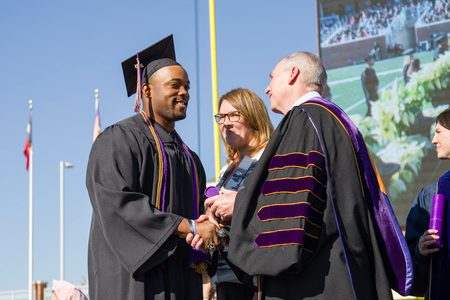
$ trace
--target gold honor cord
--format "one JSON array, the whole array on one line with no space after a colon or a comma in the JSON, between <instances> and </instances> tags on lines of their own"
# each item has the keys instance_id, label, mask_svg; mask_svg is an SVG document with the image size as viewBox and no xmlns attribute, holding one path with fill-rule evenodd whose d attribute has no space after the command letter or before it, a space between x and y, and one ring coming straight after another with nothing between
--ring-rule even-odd
<instances>
[{"instance_id":1,"label":"gold honor cord","mask_svg":"<svg viewBox=\"0 0 450 300\"><path fill-rule=\"evenodd\" d=\"M159 142L159 139L151 122L145 112L141 110L140 112L150 131L154 139L156 146L158 158L158 179L157 184L156 199L156 203L155 205L157 209L161 210L162 195L161 194L164 171L163 160L164 160L162 151L163 151Z\"/></svg>"}]
</instances>

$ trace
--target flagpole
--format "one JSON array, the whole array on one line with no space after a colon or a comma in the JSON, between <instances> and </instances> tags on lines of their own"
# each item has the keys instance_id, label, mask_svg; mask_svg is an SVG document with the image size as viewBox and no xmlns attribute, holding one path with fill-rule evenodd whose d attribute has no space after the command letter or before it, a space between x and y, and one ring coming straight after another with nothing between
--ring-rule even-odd
<instances>
[{"instance_id":1,"label":"flagpole","mask_svg":"<svg viewBox=\"0 0 450 300\"><path fill-rule=\"evenodd\" d=\"M200 47L199 42L199 23L198 0L195 0L194 12L195 24L195 42L196 48L195 46L196 73L196 78L195 82L196 82L197 104L197 138L198 136L197 143L198 147L197 152L198 156L201 157L201 144L200 121L200 104L201 106L200 99L201 99L200 92L200 79L199 50Z\"/></svg>"},{"instance_id":2,"label":"flagpole","mask_svg":"<svg viewBox=\"0 0 450 300\"><path fill-rule=\"evenodd\" d=\"M33 290L32 291L33 265L33 144L31 143L29 150L29 168L28 172L29 176L29 232L28 263L29 261L28 270L28 296L29 300L32 300ZM32 101L30 98L29 103L29 107L30 121L32 114Z\"/></svg>"},{"instance_id":3,"label":"flagpole","mask_svg":"<svg viewBox=\"0 0 450 300\"><path fill-rule=\"evenodd\" d=\"M64 280L64 161L60 161L60 280Z\"/></svg>"},{"instance_id":4,"label":"flagpole","mask_svg":"<svg viewBox=\"0 0 450 300\"><path fill-rule=\"evenodd\" d=\"M73 166L70 162L60 161L60 217L60 280L64 280L65 270L65 250L64 243L65 245L64 228L64 174L64 170L67 168L73 168Z\"/></svg>"},{"instance_id":5,"label":"flagpole","mask_svg":"<svg viewBox=\"0 0 450 300\"><path fill-rule=\"evenodd\" d=\"M99 90L97 89L95 89L95 115L94 124L93 139L94 143L97 137L101 132L100 118L99 113Z\"/></svg>"},{"instance_id":6,"label":"flagpole","mask_svg":"<svg viewBox=\"0 0 450 300\"><path fill-rule=\"evenodd\" d=\"M97 115L99 108L99 89L95 89L94 91L95 95L95 109Z\"/></svg>"},{"instance_id":7,"label":"flagpole","mask_svg":"<svg viewBox=\"0 0 450 300\"><path fill-rule=\"evenodd\" d=\"M215 21L215 0L209 0L209 10L210 32L210 40L211 62L212 90L213 114L218 114L218 90L217 67L216 42ZM217 181L219 176L220 170L220 155L219 132L218 124L214 124L214 143L215 165L215 176Z\"/></svg>"}]
</instances>

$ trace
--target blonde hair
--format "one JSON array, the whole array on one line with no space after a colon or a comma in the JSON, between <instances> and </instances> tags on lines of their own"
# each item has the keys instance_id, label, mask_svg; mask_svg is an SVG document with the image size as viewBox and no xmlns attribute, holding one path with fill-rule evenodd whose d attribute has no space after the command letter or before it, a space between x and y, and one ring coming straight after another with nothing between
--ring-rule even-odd
<instances>
[{"instance_id":1,"label":"blonde hair","mask_svg":"<svg viewBox=\"0 0 450 300\"><path fill-rule=\"evenodd\" d=\"M252 130L253 134L252 135L253 141L252 145L249 145L248 152L249 155L254 155L266 145L271 136L273 131L273 127L269 117L267 109L260 97L251 90L243 88L236 88L226 93L219 98L219 108L224 100L226 100L237 110L246 121L248 125ZM227 156L227 163L234 162L239 159L237 149L233 148L222 138Z\"/></svg>"}]
</instances>

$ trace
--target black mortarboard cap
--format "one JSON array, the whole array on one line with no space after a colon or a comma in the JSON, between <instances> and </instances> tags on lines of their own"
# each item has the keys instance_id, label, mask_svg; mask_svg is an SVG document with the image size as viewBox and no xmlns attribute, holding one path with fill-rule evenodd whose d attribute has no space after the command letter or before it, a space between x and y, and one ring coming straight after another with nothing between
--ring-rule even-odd
<instances>
[{"instance_id":1,"label":"black mortarboard cap","mask_svg":"<svg viewBox=\"0 0 450 300\"><path fill-rule=\"evenodd\" d=\"M142 82L145 82L154 73L158 70L164 67L174 65L179 65L176 61L175 51L174 46L173 35L170 35L163 39L143 50L122 62L122 66L127 92L128 96L135 94L137 89L137 55L139 59L142 70Z\"/></svg>"}]
</instances>

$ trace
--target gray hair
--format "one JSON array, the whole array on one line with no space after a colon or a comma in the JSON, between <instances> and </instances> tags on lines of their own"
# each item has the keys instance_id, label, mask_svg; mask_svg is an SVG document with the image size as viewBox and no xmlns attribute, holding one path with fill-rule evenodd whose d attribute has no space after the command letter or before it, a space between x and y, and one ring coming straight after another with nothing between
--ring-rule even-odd
<instances>
[{"instance_id":1,"label":"gray hair","mask_svg":"<svg viewBox=\"0 0 450 300\"><path fill-rule=\"evenodd\" d=\"M326 71L319 58L315 55L309 52L298 51L290 54L283 58L280 62L286 67L296 66L300 71L302 75L306 85L309 87L317 87L321 92L326 84L327 79L327 75Z\"/></svg>"}]
</instances>

